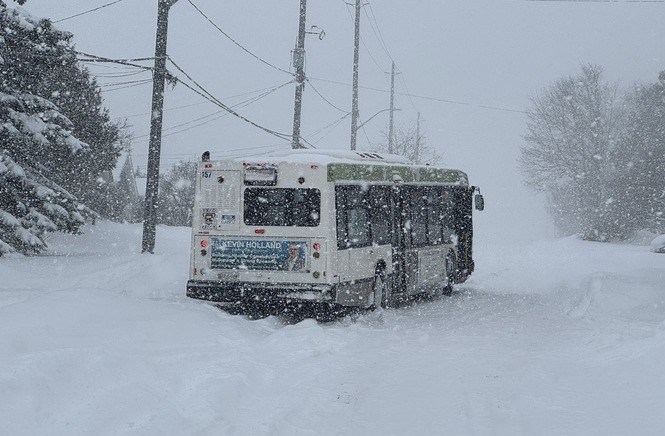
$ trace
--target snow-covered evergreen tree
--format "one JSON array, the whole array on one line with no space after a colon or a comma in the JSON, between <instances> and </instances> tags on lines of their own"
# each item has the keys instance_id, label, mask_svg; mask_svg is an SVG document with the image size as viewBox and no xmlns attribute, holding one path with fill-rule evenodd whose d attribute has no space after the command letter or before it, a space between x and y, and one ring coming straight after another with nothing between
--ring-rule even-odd
<instances>
[{"instance_id":1,"label":"snow-covered evergreen tree","mask_svg":"<svg viewBox=\"0 0 665 436\"><path fill-rule=\"evenodd\" d=\"M45 29L39 27L39 22L20 8L10 8L0 0L0 64L2 68L2 80L0 84L0 242L0 255L10 252L35 253L45 249L44 233L51 231L77 232L84 221L83 215L93 213L77 201L75 197L55 182L52 177L60 170L63 161L73 162L89 153L89 146L75 137L71 132L73 124L51 101L31 93L32 87L18 75L13 65L17 62L37 61L45 53L55 54L55 50L46 40L55 45L62 40L56 35L44 36ZM19 58L14 57L19 45L25 50ZM40 42L33 41L34 35L42 35Z\"/></svg>"},{"instance_id":2,"label":"snow-covered evergreen tree","mask_svg":"<svg viewBox=\"0 0 665 436\"><path fill-rule=\"evenodd\" d=\"M73 34L56 29L48 19L35 19L20 8L9 8L1 3L4 40L1 55L5 61L2 72L4 84L13 89L19 89L51 101L71 122L70 128L73 135L89 145L90 152L74 160L57 156L49 157L56 167L52 169L50 177L78 198L94 208L101 208L103 197L97 180L102 173L113 169L120 153L119 131L121 126L111 121L108 111L102 105L102 99L99 87L88 71L77 59L73 44Z\"/></svg>"},{"instance_id":3,"label":"snow-covered evergreen tree","mask_svg":"<svg viewBox=\"0 0 665 436\"><path fill-rule=\"evenodd\" d=\"M195 191L195 182L197 163L190 161L181 161L173 166L165 175L161 177L158 201L158 222L162 224L177 226L191 226L192 220L192 214Z\"/></svg>"}]
</instances>

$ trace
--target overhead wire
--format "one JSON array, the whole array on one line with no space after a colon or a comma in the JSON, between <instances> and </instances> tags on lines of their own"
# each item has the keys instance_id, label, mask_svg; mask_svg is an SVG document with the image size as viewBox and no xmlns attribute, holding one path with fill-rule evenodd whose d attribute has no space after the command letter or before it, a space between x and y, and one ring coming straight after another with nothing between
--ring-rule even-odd
<instances>
[{"instance_id":1,"label":"overhead wire","mask_svg":"<svg viewBox=\"0 0 665 436\"><path fill-rule=\"evenodd\" d=\"M385 70L378 62L373 55L369 48L365 42L361 34L360 36L360 40L363 47L369 56L372 61L377 67L380 71L385 72ZM348 2L347 4L345 0L342 0L348 13L352 23L355 25L355 20L352 13L351 12L348 7Z\"/></svg>"},{"instance_id":2,"label":"overhead wire","mask_svg":"<svg viewBox=\"0 0 665 436\"><path fill-rule=\"evenodd\" d=\"M435 101L446 103L480 108L484 109L508 112L526 114L526 111L502 107L478 104L429 96L425 96L414 94L409 94L401 92L394 93L398 95L410 96L414 98ZM313 77L309 79L323 82L332 83L345 86L352 86L351 84L333 80ZM390 93L390 90L371 87L361 85L360 88L385 93Z\"/></svg>"},{"instance_id":3,"label":"overhead wire","mask_svg":"<svg viewBox=\"0 0 665 436\"><path fill-rule=\"evenodd\" d=\"M404 78L404 74L403 73L398 75L399 79L404 87L404 89L407 95L411 105L412 106L414 110L418 111L418 109L416 106L410 91L409 92L408 86Z\"/></svg>"},{"instance_id":4,"label":"overhead wire","mask_svg":"<svg viewBox=\"0 0 665 436\"><path fill-rule=\"evenodd\" d=\"M346 113L350 113L350 112L340 108L331 102L320 92L318 90L311 82L308 77L306 80L318 96L329 105L335 109L346 114Z\"/></svg>"},{"instance_id":5,"label":"overhead wire","mask_svg":"<svg viewBox=\"0 0 665 436\"><path fill-rule=\"evenodd\" d=\"M114 88L102 89L101 88L100 92L105 93L125 89L132 88L152 83L152 79L148 79L144 81L140 81L136 83L124 86Z\"/></svg>"},{"instance_id":6,"label":"overhead wire","mask_svg":"<svg viewBox=\"0 0 665 436\"><path fill-rule=\"evenodd\" d=\"M372 21L369 19L369 15L365 12L367 16L370 23L370 27L371 27L384 50L386 54L392 62L394 59L388 49L380 29L378 22L374 13L373 8L371 3L367 3L368 6L373 19L376 26L376 32L374 29L374 25L372 25Z\"/></svg>"},{"instance_id":7,"label":"overhead wire","mask_svg":"<svg viewBox=\"0 0 665 436\"><path fill-rule=\"evenodd\" d=\"M174 131L162 136L162 137L166 137L185 132L217 120L231 114L224 109L223 109L187 122L182 123L163 129L168 132L175 129L201 121L207 118L215 117L181 130ZM246 107L266 97L281 88L293 82L292 80L288 82L274 87L257 96L252 97L248 99L230 106L232 108L239 108ZM150 134L146 134L135 137L138 139L149 138Z\"/></svg>"},{"instance_id":8,"label":"overhead wire","mask_svg":"<svg viewBox=\"0 0 665 436\"><path fill-rule=\"evenodd\" d=\"M260 89L224 97L221 98L225 99L230 99L258 93L266 91L272 89L277 85ZM211 103L210 99L205 99L205 100L195 103L172 107L163 109L165 111L169 111L192 107ZM141 116L150 115L152 112L144 112L142 113L129 115L125 116L115 117L115 119L132 118Z\"/></svg>"},{"instance_id":9,"label":"overhead wire","mask_svg":"<svg viewBox=\"0 0 665 436\"><path fill-rule=\"evenodd\" d=\"M140 70L135 70L130 72L120 73L94 73L90 72L97 78L105 79L107 78L111 79L112 78L124 78L133 76L145 73L146 71L147 70L138 69Z\"/></svg>"},{"instance_id":10,"label":"overhead wire","mask_svg":"<svg viewBox=\"0 0 665 436\"><path fill-rule=\"evenodd\" d=\"M323 128L316 132L306 136L311 137L316 135L328 129L328 131L315 141L314 140L313 144L317 144L332 133L344 120L346 118L351 114L349 112L343 116L339 118Z\"/></svg>"},{"instance_id":11,"label":"overhead wire","mask_svg":"<svg viewBox=\"0 0 665 436\"><path fill-rule=\"evenodd\" d=\"M247 150L253 150L284 145L284 143L280 143L278 144L274 144L255 146L237 148L224 150L226 152L237 152ZM163 155L169 157L185 156L189 156L197 153L170 153ZM149 155L140 153L139 154L133 153L133 156L146 157ZM217 151L214 150L209 150L213 153Z\"/></svg>"},{"instance_id":12,"label":"overhead wire","mask_svg":"<svg viewBox=\"0 0 665 436\"><path fill-rule=\"evenodd\" d=\"M134 80L121 82L109 83L99 84L98 86L101 88L105 88L119 86L148 82L152 82L152 79L142 79L138 80Z\"/></svg>"},{"instance_id":13,"label":"overhead wire","mask_svg":"<svg viewBox=\"0 0 665 436\"><path fill-rule=\"evenodd\" d=\"M212 102L236 117L257 128L281 139L290 141L293 135L284 134L260 125L238 113L215 97L194 79L170 57L168 59L174 66L179 71L187 77L197 88L183 81L178 82L184 86Z\"/></svg>"},{"instance_id":14,"label":"overhead wire","mask_svg":"<svg viewBox=\"0 0 665 436\"><path fill-rule=\"evenodd\" d=\"M85 56L88 58L78 60L82 62L89 62L96 63L94 62L105 63L113 63L126 66L148 70L152 71L155 68L134 63L136 62L150 60L154 60L154 57L139 58L131 59L113 59L105 57L94 55L84 52L74 50L74 53L81 56Z\"/></svg>"},{"instance_id":15,"label":"overhead wire","mask_svg":"<svg viewBox=\"0 0 665 436\"><path fill-rule=\"evenodd\" d=\"M262 63L274 69L287 74L294 76L292 72L279 67L269 62L255 54L246 48L237 41L226 32L219 26L210 18L191 0L187 0L190 5L203 17L223 35L239 48L248 54Z\"/></svg>"},{"instance_id":16,"label":"overhead wire","mask_svg":"<svg viewBox=\"0 0 665 436\"><path fill-rule=\"evenodd\" d=\"M111 2L92 9L70 16L60 19L51 22L56 23L57 23L65 21L74 18L94 12L108 7L121 2L122 0L116 0Z\"/></svg>"}]
</instances>

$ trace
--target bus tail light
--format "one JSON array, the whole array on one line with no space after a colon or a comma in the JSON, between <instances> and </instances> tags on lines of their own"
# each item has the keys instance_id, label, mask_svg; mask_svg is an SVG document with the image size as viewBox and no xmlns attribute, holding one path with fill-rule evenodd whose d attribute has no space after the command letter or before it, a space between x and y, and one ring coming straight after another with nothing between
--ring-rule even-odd
<instances>
[{"instance_id":1,"label":"bus tail light","mask_svg":"<svg viewBox=\"0 0 665 436\"><path fill-rule=\"evenodd\" d=\"M255 234L265 234L265 229L255 229Z\"/></svg>"},{"instance_id":2,"label":"bus tail light","mask_svg":"<svg viewBox=\"0 0 665 436\"><path fill-rule=\"evenodd\" d=\"M203 249L204 247L204 249L208 247L208 245L209 245L207 240L202 240L200 244Z\"/></svg>"},{"instance_id":3,"label":"bus tail light","mask_svg":"<svg viewBox=\"0 0 665 436\"><path fill-rule=\"evenodd\" d=\"M316 251L320 250L321 246L319 243L314 243L313 245L313 249Z\"/></svg>"}]
</instances>

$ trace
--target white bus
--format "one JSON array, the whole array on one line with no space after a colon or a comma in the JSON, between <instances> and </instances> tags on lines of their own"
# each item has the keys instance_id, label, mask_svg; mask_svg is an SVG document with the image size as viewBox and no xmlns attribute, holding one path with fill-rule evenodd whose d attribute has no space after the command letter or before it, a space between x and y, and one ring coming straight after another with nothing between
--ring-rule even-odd
<instances>
[{"instance_id":1,"label":"white bus","mask_svg":"<svg viewBox=\"0 0 665 436\"><path fill-rule=\"evenodd\" d=\"M187 284L188 297L239 307L252 306L257 303L311 305L332 309L347 307L370 308L389 305L400 299L422 293L450 293L454 284L464 282L474 269L472 254L472 203L476 187L470 186L467 175L462 171L409 164L403 157L375 153L313 150L293 150L253 160L210 161L207 151L198 166L191 252L190 278ZM476 209L483 210L483 197L479 193L476 197Z\"/></svg>"}]
</instances>

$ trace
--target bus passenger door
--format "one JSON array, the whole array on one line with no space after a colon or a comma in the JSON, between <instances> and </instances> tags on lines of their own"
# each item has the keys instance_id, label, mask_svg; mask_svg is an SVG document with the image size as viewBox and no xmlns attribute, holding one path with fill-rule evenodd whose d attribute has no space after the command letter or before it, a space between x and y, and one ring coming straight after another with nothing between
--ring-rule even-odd
<instances>
[{"instance_id":1,"label":"bus passenger door","mask_svg":"<svg viewBox=\"0 0 665 436\"><path fill-rule=\"evenodd\" d=\"M370 210L366 193L359 185L336 186L337 237L339 274L342 290L338 295L338 303L349 305L365 305L372 290L377 262L381 254L381 250L377 250L372 243L370 217Z\"/></svg>"}]
</instances>

